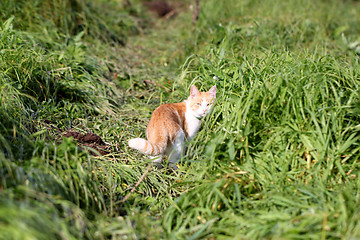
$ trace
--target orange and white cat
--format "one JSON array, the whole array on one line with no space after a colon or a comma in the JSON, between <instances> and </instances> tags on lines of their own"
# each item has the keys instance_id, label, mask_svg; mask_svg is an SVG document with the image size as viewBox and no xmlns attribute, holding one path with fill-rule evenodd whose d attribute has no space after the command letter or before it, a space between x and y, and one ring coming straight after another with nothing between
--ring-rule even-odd
<instances>
[{"instance_id":1,"label":"orange and white cat","mask_svg":"<svg viewBox=\"0 0 360 240\"><path fill-rule=\"evenodd\" d=\"M176 163L184 154L184 146L186 141L189 141L195 137L200 127L202 118L205 117L211 108L216 98L216 86L214 86L207 92L200 92L193 84L189 98L181 103L176 103L164 104L155 109L152 115L149 123L147 127L147 140L140 138L131 139L128 143L130 147L156 158L153 162L160 164L164 155L168 156L169 167L176 169Z\"/></svg>"}]
</instances>

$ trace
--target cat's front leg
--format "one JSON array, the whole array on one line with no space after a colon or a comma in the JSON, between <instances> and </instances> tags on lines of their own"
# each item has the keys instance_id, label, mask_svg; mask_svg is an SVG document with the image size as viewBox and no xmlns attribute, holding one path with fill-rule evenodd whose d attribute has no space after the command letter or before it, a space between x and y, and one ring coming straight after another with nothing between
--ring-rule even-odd
<instances>
[{"instance_id":1,"label":"cat's front leg","mask_svg":"<svg viewBox=\"0 0 360 240\"><path fill-rule=\"evenodd\" d=\"M170 168L175 169L177 169L176 163L184 156L185 144L185 135L183 130L181 128L176 137L171 150L169 154L168 160L168 164Z\"/></svg>"}]
</instances>

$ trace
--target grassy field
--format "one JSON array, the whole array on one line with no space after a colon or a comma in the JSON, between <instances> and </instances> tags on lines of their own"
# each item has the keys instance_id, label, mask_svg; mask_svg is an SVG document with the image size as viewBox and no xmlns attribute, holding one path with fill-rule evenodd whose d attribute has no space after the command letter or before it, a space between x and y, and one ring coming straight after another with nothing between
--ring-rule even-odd
<instances>
[{"instance_id":1,"label":"grassy field","mask_svg":"<svg viewBox=\"0 0 360 240\"><path fill-rule=\"evenodd\" d=\"M177 13L171 17L159 18L139 0L121 1L90 0L18 1L3 0L0 16L0 239L359 239L360 234L360 17L358 1L335 0L243 1L201 1L199 19L194 26L192 18L194 1L169 1ZM218 90L216 105L211 115L203 121L202 130L188 145L188 153L176 171L154 168L147 157L127 147L127 140L134 137L144 137L146 126L154 109L161 103L182 101L187 98L192 83L205 91L216 83ZM69 133L94 133L105 142L94 146L63 136Z\"/></svg>"}]
</instances>

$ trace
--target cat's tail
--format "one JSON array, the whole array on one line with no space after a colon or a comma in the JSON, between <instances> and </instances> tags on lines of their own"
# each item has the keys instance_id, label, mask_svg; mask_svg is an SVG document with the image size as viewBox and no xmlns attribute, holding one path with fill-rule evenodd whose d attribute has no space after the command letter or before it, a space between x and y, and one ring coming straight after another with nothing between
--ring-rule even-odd
<instances>
[{"instance_id":1,"label":"cat's tail","mask_svg":"<svg viewBox=\"0 0 360 240\"><path fill-rule=\"evenodd\" d=\"M128 143L129 147L130 147L139 151L145 154L156 156L161 154L165 151L166 145L167 144L153 144L146 140L141 138L133 138L135 139L130 139Z\"/></svg>"}]
</instances>

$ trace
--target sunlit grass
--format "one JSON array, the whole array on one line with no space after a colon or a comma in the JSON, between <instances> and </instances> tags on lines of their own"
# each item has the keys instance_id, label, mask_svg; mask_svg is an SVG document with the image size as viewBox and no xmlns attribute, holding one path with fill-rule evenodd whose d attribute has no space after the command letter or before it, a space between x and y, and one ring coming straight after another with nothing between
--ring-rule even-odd
<instances>
[{"instance_id":1,"label":"sunlit grass","mask_svg":"<svg viewBox=\"0 0 360 240\"><path fill-rule=\"evenodd\" d=\"M0 43L1 49L0 86L0 238L9 239L140 239L301 239L348 239L360 237L359 146L360 119L359 58L356 46L358 39L360 16L355 10L359 3L350 1L201 1L201 11L196 26L192 26L191 12L186 4L180 8L177 17L168 20L152 18L137 0L130 5L114 1L63 1L21 2L5 1L4 6L10 10L1 12ZM127 139L136 136L143 136L152 111L161 103L182 101L187 98L192 83L205 91L216 83L218 89L216 107L203 124L203 129L188 146L187 153L176 172L152 167L148 158L128 148ZM93 156L77 146L76 141L61 137L62 132L70 129L97 134L111 146L111 152L104 156ZM75 11L67 11L72 3Z\"/></svg>"}]
</instances>

